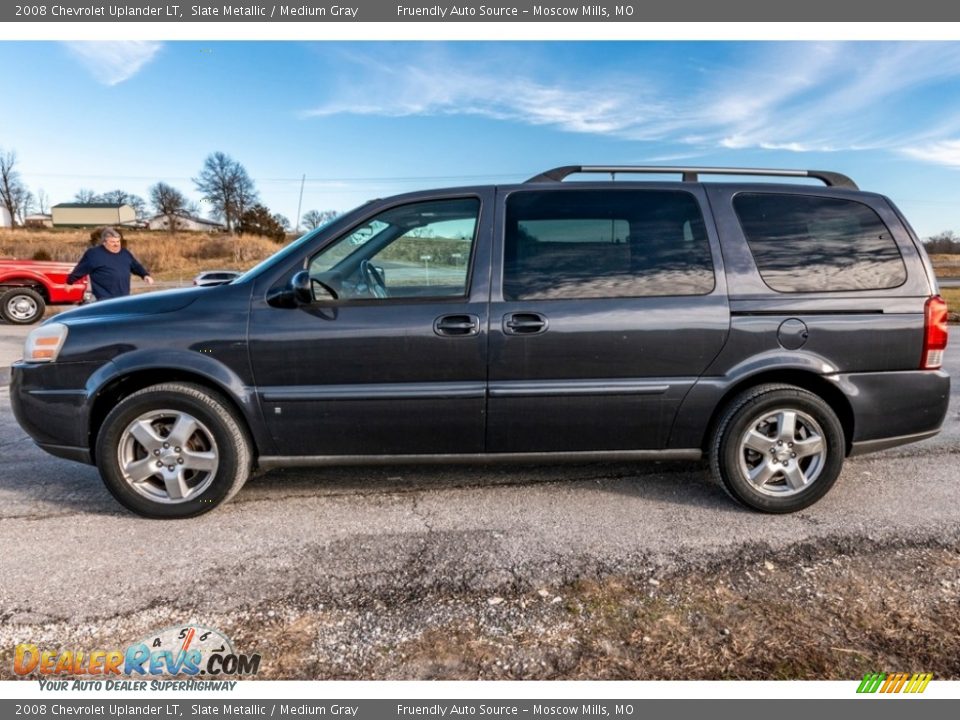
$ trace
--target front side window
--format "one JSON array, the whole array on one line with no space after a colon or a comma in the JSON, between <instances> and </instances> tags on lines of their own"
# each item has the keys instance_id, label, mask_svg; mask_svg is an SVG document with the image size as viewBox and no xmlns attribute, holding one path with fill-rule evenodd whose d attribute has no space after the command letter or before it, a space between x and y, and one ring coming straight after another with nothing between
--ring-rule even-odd
<instances>
[{"instance_id":1,"label":"front side window","mask_svg":"<svg viewBox=\"0 0 960 720\"><path fill-rule=\"evenodd\" d=\"M507 199L503 292L505 300L632 297L709 294L715 286L714 269L703 218L695 197L687 192L647 190L518 191Z\"/></svg>"},{"instance_id":2,"label":"front side window","mask_svg":"<svg viewBox=\"0 0 960 720\"><path fill-rule=\"evenodd\" d=\"M333 242L310 259L308 266L310 276L335 289L341 299L369 299L464 296L467 292L468 272L481 204L476 197L415 203L386 210Z\"/></svg>"},{"instance_id":3,"label":"front side window","mask_svg":"<svg viewBox=\"0 0 960 720\"><path fill-rule=\"evenodd\" d=\"M734 198L734 208L761 276L768 286L779 292L824 292L894 288L906 280L905 265L891 233L875 211L863 203L845 199L797 194L743 193Z\"/></svg>"}]
</instances>

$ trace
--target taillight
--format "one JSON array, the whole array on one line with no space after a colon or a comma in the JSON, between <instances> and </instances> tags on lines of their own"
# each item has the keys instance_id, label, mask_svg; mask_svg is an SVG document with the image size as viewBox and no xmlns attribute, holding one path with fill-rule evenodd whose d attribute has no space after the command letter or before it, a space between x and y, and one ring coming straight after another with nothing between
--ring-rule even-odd
<instances>
[{"instance_id":1,"label":"taillight","mask_svg":"<svg viewBox=\"0 0 960 720\"><path fill-rule=\"evenodd\" d=\"M925 318L924 341L921 365L921 369L938 369L942 366L943 352L947 345L948 337L948 330L947 326L948 314L947 304L943 298L938 295L927 299L925 306Z\"/></svg>"}]
</instances>

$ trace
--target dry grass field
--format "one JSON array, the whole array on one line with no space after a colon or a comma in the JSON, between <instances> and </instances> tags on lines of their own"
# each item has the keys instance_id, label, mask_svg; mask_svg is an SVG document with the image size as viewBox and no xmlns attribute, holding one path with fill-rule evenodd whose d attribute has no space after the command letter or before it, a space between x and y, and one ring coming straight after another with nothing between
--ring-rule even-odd
<instances>
[{"instance_id":1,"label":"dry grass field","mask_svg":"<svg viewBox=\"0 0 960 720\"><path fill-rule=\"evenodd\" d=\"M939 279L960 277L960 255L953 254L951 255L932 255L931 259L936 273ZM949 313L949 320L953 323L960 322L960 288L954 287L940 287L940 294L947 302Z\"/></svg>"},{"instance_id":2,"label":"dry grass field","mask_svg":"<svg viewBox=\"0 0 960 720\"><path fill-rule=\"evenodd\" d=\"M123 230L124 238L128 249L159 279L174 280L192 276L204 269L229 269L246 270L279 249L281 245L269 239L256 236L234 236L193 232L170 233L159 231ZM0 258L40 259L75 263L90 244L90 230L76 229L1 229L0 234Z\"/></svg>"},{"instance_id":3,"label":"dry grass field","mask_svg":"<svg viewBox=\"0 0 960 720\"><path fill-rule=\"evenodd\" d=\"M960 277L960 254L938 254L930 256L937 274L941 278L947 278Z\"/></svg>"}]
</instances>

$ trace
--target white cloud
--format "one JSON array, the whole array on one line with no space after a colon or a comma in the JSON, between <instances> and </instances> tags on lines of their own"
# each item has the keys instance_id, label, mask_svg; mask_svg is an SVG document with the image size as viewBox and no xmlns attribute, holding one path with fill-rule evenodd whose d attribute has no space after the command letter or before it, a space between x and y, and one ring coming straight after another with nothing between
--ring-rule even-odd
<instances>
[{"instance_id":1,"label":"white cloud","mask_svg":"<svg viewBox=\"0 0 960 720\"><path fill-rule=\"evenodd\" d=\"M758 147L765 150L778 150L797 153L814 152L834 152L841 149L830 145L822 144L791 142L781 142L783 143L760 141L749 136L737 135L722 138L718 143L723 147L729 149L744 149Z\"/></svg>"},{"instance_id":2,"label":"white cloud","mask_svg":"<svg viewBox=\"0 0 960 720\"><path fill-rule=\"evenodd\" d=\"M903 148L902 153L915 159L934 164L960 168L960 140L955 139L936 142L921 146Z\"/></svg>"},{"instance_id":3,"label":"white cloud","mask_svg":"<svg viewBox=\"0 0 960 720\"><path fill-rule=\"evenodd\" d=\"M835 45L817 62L817 76L808 88L777 97L755 120L740 127L743 142L762 148L789 149L793 147L821 151L860 149L893 149L931 134L931 129L938 121L934 115L920 111L911 103L912 93L960 78L960 45L929 43L853 43ZM757 79L748 77L745 84L751 85Z\"/></svg>"},{"instance_id":4,"label":"white cloud","mask_svg":"<svg viewBox=\"0 0 960 720\"><path fill-rule=\"evenodd\" d=\"M149 41L123 41L119 42L73 42L65 43L68 49L98 81L106 85L113 86L130 79L155 57L162 47L162 43Z\"/></svg>"},{"instance_id":5,"label":"white cloud","mask_svg":"<svg viewBox=\"0 0 960 720\"><path fill-rule=\"evenodd\" d=\"M421 70L410 66L401 76L392 76L391 89L376 88L377 83L364 81L356 91L339 93L338 101L321 105L303 113L308 116L325 116L341 114L378 115L393 117L437 115L471 115L538 126L549 125L565 131L605 135L629 133L638 127L636 101L620 92L546 85L528 78L494 78L464 70L449 72L439 77L425 77ZM652 99L645 114L652 121L657 110L656 103ZM376 96L379 102L369 102L369 96Z\"/></svg>"},{"instance_id":6,"label":"white cloud","mask_svg":"<svg viewBox=\"0 0 960 720\"><path fill-rule=\"evenodd\" d=\"M469 115L536 126L549 126L569 132L626 136L664 119L666 110L654 87L648 87L637 81L626 87L611 78L596 78L589 81L552 82L519 72L506 60L491 56L472 62L451 57L445 50L429 47L418 54L405 46L402 59L389 58L378 60L368 53L362 55L342 54L343 63L351 67L331 94L335 98L304 112L305 116L319 117L343 114L395 117L443 115Z\"/></svg>"},{"instance_id":7,"label":"white cloud","mask_svg":"<svg viewBox=\"0 0 960 720\"><path fill-rule=\"evenodd\" d=\"M746 45L716 65L693 72L683 67L626 67L618 72L596 69L588 75L575 65L567 76L557 73L563 61L538 65L490 54L469 59L442 48L404 46L402 54L343 56L343 65L351 70L332 84L332 98L303 114L318 117L344 114L394 116L469 115L573 132L682 146L702 152L720 148L778 150L799 153L875 149L899 151L906 147L924 147L958 134L960 121L947 122L941 118L960 115L949 107L960 75L960 43L763 43ZM940 113L924 112L911 103L914 94L947 83L950 88Z\"/></svg>"}]
</instances>

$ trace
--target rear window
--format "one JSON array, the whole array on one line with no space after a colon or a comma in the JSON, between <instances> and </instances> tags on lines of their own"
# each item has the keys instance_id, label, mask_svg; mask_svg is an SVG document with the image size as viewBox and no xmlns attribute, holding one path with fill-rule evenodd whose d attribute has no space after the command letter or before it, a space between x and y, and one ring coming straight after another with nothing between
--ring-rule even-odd
<instances>
[{"instance_id":1,"label":"rear window","mask_svg":"<svg viewBox=\"0 0 960 720\"><path fill-rule=\"evenodd\" d=\"M702 214L695 198L688 192L644 190L580 190L515 192L507 200L503 293L506 300L631 297L710 294L715 284L713 264Z\"/></svg>"},{"instance_id":2,"label":"rear window","mask_svg":"<svg viewBox=\"0 0 960 720\"><path fill-rule=\"evenodd\" d=\"M818 292L885 289L900 286L906 279L906 268L892 234L874 210L862 203L844 199L791 194L743 193L734 198L733 205L761 276L768 286L779 292Z\"/></svg>"}]
</instances>

